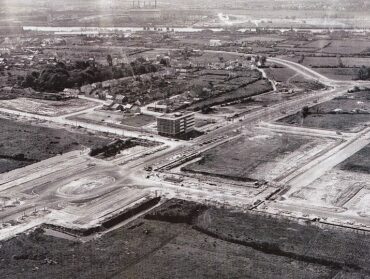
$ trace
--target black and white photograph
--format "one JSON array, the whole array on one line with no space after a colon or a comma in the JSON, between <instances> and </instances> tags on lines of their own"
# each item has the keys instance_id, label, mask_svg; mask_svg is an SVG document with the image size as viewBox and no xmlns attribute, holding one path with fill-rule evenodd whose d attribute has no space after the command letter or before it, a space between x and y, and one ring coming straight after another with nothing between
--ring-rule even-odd
<instances>
[{"instance_id":1,"label":"black and white photograph","mask_svg":"<svg viewBox=\"0 0 370 279\"><path fill-rule=\"evenodd\" d=\"M10 0L0 0L0 278L9 279L362 279L370 278L370 0Z\"/></svg>"}]
</instances>

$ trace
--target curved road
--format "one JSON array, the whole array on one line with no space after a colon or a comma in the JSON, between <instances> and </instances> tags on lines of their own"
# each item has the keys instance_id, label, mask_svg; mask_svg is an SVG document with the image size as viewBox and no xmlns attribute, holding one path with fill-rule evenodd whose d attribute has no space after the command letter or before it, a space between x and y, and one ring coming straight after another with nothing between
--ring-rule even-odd
<instances>
[{"instance_id":1,"label":"curved road","mask_svg":"<svg viewBox=\"0 0 370 279\"><path fill-rule=\"evenodd\" d=\"M330 90L314 92L256 111L246 115L242 121L234 123L228 123L227 125L196 139L191 142L192 146L186 151L193 152L201 152L205 149L228 140L232 135L234 130L243 125L250 125L258 121L265 120L270 120L277 117L281 117L281 110L290 113L300 109L303 105L311 105L315 101L323 102L344 93L356 83L350 81L344 82L330 79L300 64L278 58L268 58L269 61L282 65L291 69L307 78L317 80L332 88ZM185 193L189 193L195 196L200 195L210 198L217 198L229 201L236 204L251 204L253 201L249 194L242 195L234 189L224 189L220 191L213 187L211 192L199 185L188 188L180 187L180 185L162 181L152 181L145 178L147 174L142 167L148 164L170 162L177 159L171 159L177 154L182 155L185 144L182 142L177 142L158 136L145 136L146 139L159 141L171 147L170 148L136 160L125 165L120 168L119 172L126 176L121 182L123 185L132 186L136 185L147 188L154 188L160 191L167 191L171 193L178 191ZM39 115L6 109L0 109L0 112L23 116L23 117L40 119L64 125L80 126L92 130L111 133L124 136L139 137L142 133L129 131L97 124L93 124L66 119L70 116L95 109L98 105L96 107L83 111L58 117L43 116ZM323 161L317 161L311 168L294 178L301 185L307 182L307 176L314 178L311 174L313 170L319 170L325 163L328 167L333 165L335 154L327 158L324 154ZM359 136L358 140L354 139L342 152L337 152L340 160L345 159L345 157L356 150L355 145L368 143L367 132L357 136ZM248 54L244 54L232 52L216 51L206 51L204 52L232 54L239 56L249 56ZM211 140L216 140L211 143L204 143ZM325 162L326 158L331 162ZM346 153L347 149L351 152Z\"/></svg>"}]
</instances>

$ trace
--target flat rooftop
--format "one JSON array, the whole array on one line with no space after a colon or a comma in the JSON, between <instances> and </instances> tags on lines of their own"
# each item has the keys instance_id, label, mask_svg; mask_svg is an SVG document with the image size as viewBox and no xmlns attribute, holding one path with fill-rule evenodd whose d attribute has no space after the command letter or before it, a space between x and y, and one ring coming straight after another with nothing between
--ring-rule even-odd
<instances>
[{"instance_id":1,"label":"flat rooftop","mask_svg":"<svg viewBox=\"0 0 370 279\"><path fill-rule=\"evenodd\" d=\"M177 113L172 113L164 114L158 117L158 118L163 119L179 119L187 116L194 115L194 112L175 112Z\"/></svg>"}]
</instances>

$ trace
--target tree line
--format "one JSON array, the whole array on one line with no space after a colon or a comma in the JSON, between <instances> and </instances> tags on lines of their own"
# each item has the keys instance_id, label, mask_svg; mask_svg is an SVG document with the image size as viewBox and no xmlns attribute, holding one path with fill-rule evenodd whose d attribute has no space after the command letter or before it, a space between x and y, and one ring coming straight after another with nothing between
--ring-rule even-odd
<instances>
[{"instance_id":1,"label":"tree line","mask_svg":"<svg viewBox=\"0 0 370 279\"><path fill-rule=\"evenodd\" d=\"M25 88L31 88L37 91L46 92L58 92L62 91L66 88L76 88L88 84L126 77L144 74L158 71L159 66L149 62L142 58L138 58L130 63L125 63L114 66L110 62L108 56L108 66L100 65L92 61L76 61L71 65L67 65L63 62L57 60L55 63L46 65L41 71L34 71L30 72L24 77L22 76L18 79L21 86Z\"/></svg>"}]
</instances>

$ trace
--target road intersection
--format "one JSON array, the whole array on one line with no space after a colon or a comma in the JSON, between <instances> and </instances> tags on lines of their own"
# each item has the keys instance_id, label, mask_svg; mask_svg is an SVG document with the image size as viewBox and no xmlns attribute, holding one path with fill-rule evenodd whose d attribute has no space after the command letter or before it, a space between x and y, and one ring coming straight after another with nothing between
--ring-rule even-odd
<instances>
[{"instance_id":1,"label":"road intersection","mask_svg":"<svg viewBox=\"0 0 370 279\"><path fill-rule=\"evenodd\" d=\"M224 122L222 126L188 142L176 141L155 135L144 134L140 131L129 131L105 125L87 123L80 120L67 119L77 114L91 111L100 107L102 103L86 110L62 116L53 117L0 108L1 113L42 120L60 125L79 126L93 131L104 132L127 137L138 137L159 142L166 147L151 154L133 159L122 165L91 158L84 152L64 157L54 158L55 166L48 161L0 175L0 191L2 195L14 197L18 194L23 195L24 200L12 209L0 211L0 218L4 224L15 219L20 220L25 212L37 208L50 208L50 212L43 214L37 220L20 222L17 226L0 228L0 235L5 238L29 228L31 223L38 224L39 220L64 226L94 226L103 218L111 215L118 211L131 206L140 200L160 194L167 197L177 197L204 202L210 202L239 207L243 209L258 208L273 212L289 205L269 200L280 190L289 189L284 195L288 199L293 189L302 188L310 183L369 143L370 129L351 135L336 135L345 142L310 162L285 178L282 185L271 185L257 189L226 184L222 187L213 185L207 180L185 178L180 184L166 180L167 173L159 171L169 165L173 165L200 154L206 150L227 142L243 133L243 129L247 129L282 118L283 114L291 114L301 110L303 106L310 106L327 101L344 94L358 83L354 81L343 82L330 79L302 65L278 58L269 58L268 61L287 67L308 79L316 80L326 85L327 89L309 93L255 111L242 114L233 122ZM82 183L87 190L76 196L68 196L65 185L78 184L82 172L87 180ZM85 207L80 212L73 203L91 200ZM317 136L321 132L302 128L303 132ZM113 186L103 187L111 178L115 180ZM324 209L315 209L317 213L328 214ZM74 169L69 172L66 164L72 164ZM328 137L328 131L322 131L321 136ZM145 171L149 167L159 170L151 172ZM98 216L95 221L87 218L94 215ZM216 52L240 55L246 54L223 52ZM103 211L99 205L107 205ZM291 207L293 212L300 209ZM55 197L63 197L62 202ZM369 83L361 82L367 87ZM101 185L95 181L102 181ZM65 170L62 174L61 168Z\"/></svg>"}]
</instances>

